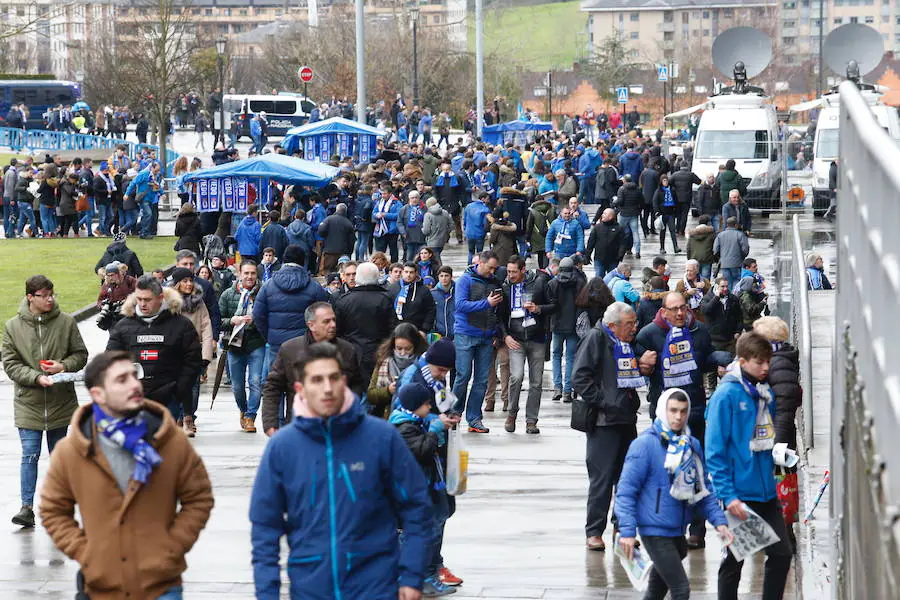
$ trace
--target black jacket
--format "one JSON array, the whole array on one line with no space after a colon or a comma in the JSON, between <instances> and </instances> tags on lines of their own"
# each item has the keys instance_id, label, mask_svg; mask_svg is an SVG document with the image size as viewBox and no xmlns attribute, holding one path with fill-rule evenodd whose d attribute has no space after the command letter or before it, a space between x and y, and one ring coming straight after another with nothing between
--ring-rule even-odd
<instances>
[{"instance_id":1,"label":"black jacket","mask_svg":"<svg viewBox=\"0 0 900 600\"><path fill-rule=\"evenodd\" d=\"M591 228L584 254L595 262L607 265L616 265L622 258L627 250L625 243L625 235L617 220L614 219L607 222L599 221Z\"/></svg>"},{"instance_id":2,"label":"black jacket","mask_svg":"<svg viewBox=\"0 0 900 600\"><path fill-rule=\"evenodd\" d=\"M278 409L283 393L291 398L293 394L292 373L295 364L305 357L309 346L315 342L308 332L304 335L296 337L282 344L270 369L263 386L260 410L264 432L271 428L278 428ZM336 337L332 342L336 346L343 365L343 371L347 379L347 384L354 393L361 396L365 387L360 371L358 355L352 343ZM289 410L287 415L292 415L293 411Z\"/></svg>"},{"instance_id":3,"label":"black jacket","mask_svg":"<svg viewBox=\"0 0 900 600\"><path fill-rule=\"evenodd\" d=\"M357 286L338 298L333 304L338 326L338 336L354 344L356 348L364 381L368 382L375 364L375 355L379 345L390 336L397 322L391 297L380 285L363 285Z\"/></svg>"},{"instance_id":4,"label":"black jacket","mask_svg":"<svg viewBox=\"0 0 900 600\"><path fill-rule=\"evenodd\" d=\"M355 236L353 225L349 219L343 215L333 214L325 219L318 227L318 235L324 238L323 247L323 253L345 255L350 255L354 246Z\"/></svg>"},{"instance_id":5,"label":"black jacket","mask_svg":"<svg viewBox=\"0 0 900 600\"><path fill-rule=\"evenodd\" d=\"M715 184L711 186L706 183L702 183L698 189L696 207L700 214L704 214L712 216L717 216L721 214L721 210L720 193L718 188Z\"/></svg>"},{"instance_id":6,"label":"black jacket","mask_svg":"<svg viewBox=\"0 0 900 600\"><path fill-rule=\"evenodd\" d=\"M729 291L726 303L727 310L722 304L714 288L713 289L701 299L700 310L705 316L710 338L714 344L723 345L732 342L736 333L740 333L743 329L743 319L739 298Z\"/></svg>"},{"instance_id":7,"label":"black jacket","mask_svg":"<svg viewBox=\"0 0 900 600\"><path fill-rule=\"evenodd\" d=\"M770 363L768 381L776 402L776 412L774 420L776 443L786 442L790 448L796 449L796 441L795 414L802 401L802 390L799 379L799 351L789 343L785 342L779 350L774 353Z\"/></svg>"},{"instance_id":8,"label":"black jacket","mask_svg":"<svg viewBox=\"0 0 900 600\"><path fill-rule=\"evenodd\" d=\"M125 242L118 243L114 242L108 245L105 252L94 268L95 272L101 268L114 261L118 261L128 266L128 274L137 278L141 277L144 273L142 266L136 254L126 246Z\"/></svg>"},{"instance_id":9,"label":"black jacket","mask_svg":"<svg viewBox=\"0 0 900 600\"><path fill-rule=\"evenodd\" d=\"M693 195L693 185L700 185L702 182L697 175L687 169L682 168L674 173L669 177L669 182L673 192L677 204L682 205L686 204L690 206Z\"/></svg>"},{"instance_id":10,"label":"black jacket","mask_svg":"<svg viewBox=\"0 0 900 600\"><path fill-rule=\"evenodd\" d=\"M123 308L123 313L130 316L122 319L112 328L106 350L128 350L137 362L141 364L144 372L143 385L145 397L167 405L177 401L183 405L189 405L192 395L192 388L203 366L200 341L196 330L188 318L172 311L172 307L164 311L149 325L134 314L134 298L129 298Z\"/></svg>"},{"instance_id":11,"label":"black jacket","mask_svg":"<svg viewBox=\"0 0 900 600\"><path fill-rule=\"evenodd\" d=\"M431 431L425 431L419 423L411 419L395 425L398 432L423 471L430 487L434 482L439 480L435 455L439 452L440 442L437 434Z\"/></svg>"},{"instance_id":12,"label":"black jacket","mask_svg":"<svg viewBox=\"0 0 900 600\"><path fill-rule=\"evenodd\" d=\"M595 191L594 198L598 203L607 205L611 203L613 196L615 196L619 186L618 174L615 168L611 166L599 168L595 180Z\"/></svg>"},{"instance_id":13,"label":"black jacket","mask_svg":"<svg viewBox=\"0 0 900 600\"><path fill-rule=\"evenodd\" d=\"M202 235L200 220L197 214L193 212L180 213L176 219L175 228L175 235L179 237L174 248L177 251L185 249L190 250L199 256L201 255L200 248L200 242Z\"/></svg>"},{"instance_id":14,"label":"black jacket","mask_svg":"<svg viewBox=\"0 0 900 600\"><path fill-rule=\"evenodd\" d=\"M637 321L638 330L652 322L662 305L663 300L668 291L649 291L646 297L641 298L636 310Z\"/></svg>"},{"instance_id":15,"label":"black jacket","mask_svg":"<svg viewBox=\"0 0 900 600\"><path fill-rule=\"evenodd\" d=\"M530 294L534 304L540 307L540 313L531 315L535 321L535 325L525 328L522 324L524 318L511 318L511 292L512 284L507 280L503 285L504 299L498 306L497 314L502 337L509 335L519 342L530 341L545 342L547 335L547 320L555 311L555 305L549 302L547 290L547 280L533 271L526 271L524 283L524 294Z\"/></svg>"},{"instance_id":16,"label":"black jacket","mask_svg":"<svg viewBox=\"0 0 900 600\"><path fill-rule=\"evenodd\" d=\"M580 310L575 307L575 299L587 281L584 273L577 269L561 269L556 277L549 282L548 289L548 303L556 305L552 326L552 332L563 334L574 334L577 315Z\"/></svg>"},{"instance_id":17,"label":"black jacket","mask_svg":"<svg viewBox=\"0 0 900 600\"><path fill-rule=\"evenodd\" d=\"M614 206L618 209L621 216L630 217L640 216L645 198L635 182L631 181L624 184L619 188Z\"/></svg>"},{"instance_id":18,"label":"black jacket","mask_svg":"<svg viewBox=\"0 0 900 600\"><path fill-rule=\"evenodd\" d=\"M425 334L433 330L436 313L436 305L429 289L420 281L414 281L410 286L405 303L401 311L403 321L414 325ZM399 282L390 286L387 291L390 295L393 307L401 288L401 283Z\"/></svg>"},{"instance_id":19,"label":"black jacket","mask_svg":"<svg viewBox=\"0 0 900 600\"><path fill-rule=\"evenodd\" d=\"M649 167L642 172L640 179L640 184L644 199L644 204L652 204L654 195L659 185L660 174L656 169Z\"/></svg>"},{"instance_id":20,"label":"black jacket","mask_svg":"<svg viewBox=\"0 0 900 600\"><path fill-rule=\"evenodd\" d=\"M597 413L596 426L635 425L640 402L638 394L633 388L619 388L617 384L617 370L614 355L613 342L599 324L588 332L587 336L579 343L573 367L572 378L573 390L581 396Z\"/></svg>"}]
</instances>

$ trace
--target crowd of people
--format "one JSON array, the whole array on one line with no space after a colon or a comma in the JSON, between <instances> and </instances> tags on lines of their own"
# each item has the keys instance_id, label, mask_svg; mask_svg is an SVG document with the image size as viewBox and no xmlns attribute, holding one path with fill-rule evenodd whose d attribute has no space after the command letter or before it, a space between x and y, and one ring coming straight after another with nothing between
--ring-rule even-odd
<instances>
[{"instance_id":1,"label":"crowd of people","mask_svg":"<svg viewBox=\"0 0 900 600\"><path fill-rule=\"evenodd\" d=\"M107 350L89 363L83 377L94 403L77 410L73 382L55 383L50 377L82 370L89 357L76 327L55 305L53 283L41 276L29 278L20 312L6 326L3 366L16 384L16 417L23 449L22 507L13 522L34 527L33 499L42 430L51 447L73 430L54 456L42 498L43 523L59 547L82 565L85 590L149 590L159 598L180 598L183 558L207 520L213 499L206 473L186 487L178 473L203 463L181 436L198 436L198 399L210 365L224 365L215 375L230 383L241 431L271 436L258 469L250 512L257 598L279 597L279 538L288 537L291 594L311 588L336 597L447 596L462 582L442 561L444 527L457 508L446 489L447 431L459 426L476 435L490 434L483 413L504 411L504 431L539 435L544 364L551 361L553 401L571 406L573 428L586 432L589 486L585 537L588 550L602 551L614 492L613 520L620 544L629 555L640 541L655 564L647 598L688 598L690 590L681 562L688 549L704 548L707 519L727 544L732 537L725 514L743 521L749 508L772 527L780 541L766 549L765 598L782 597L793 550L775 490L774 445L795 446L794 415L799 405L798 358L783 321L768 314L766 283L748 249L752 226L731 161L700 190L699 225L687 231L693 174L641 130L604 131L592 141L586 131L554 133L523 147L460 141L441 150L435 143L380 142L376 159L367 166L336 156L341 174L321 191L273 184L269 205L250 204L246 215L198 214L187 201L178 215L175 268L147 274L127 244L128 218L97 265L99 326L110 331ZM94 441L115 475L102 485L142 499L132 509L153 523L171 523L179 499L174 559L161 570L125 571L102 564L103 544L82 546L82 538L109 535L102 522L82 531L73 523L73 505L97 502L98 491L71 479ZM736 598L742 564L726 553L719 575L719 598ZM151 160L125 187L124 197L151 188L159 164ZM677 254L683 242L689 255L683 276L673 276L665 254L666 229ZM55 341L39 357L25 339L35 322L48 323L44 334ZM468 252L462 270L441 261L453 236ZM642 241L655 237L661 249L637 277ZM651 429L636 435L643 388L654 418ZM810 256L809 285L826 287L821 258ZM48 389L53 392L51 418L35 411ZM527 364L528 384L523 420L519 415ZM135 561L150 561L151 542ZM218 161L237 158L219 146ZM154 512L161 488L171 494ZM190 185L181 181L179 193L190 200ZM583 200L600 205L588 216Z\"/></svg>"}]
</instances>

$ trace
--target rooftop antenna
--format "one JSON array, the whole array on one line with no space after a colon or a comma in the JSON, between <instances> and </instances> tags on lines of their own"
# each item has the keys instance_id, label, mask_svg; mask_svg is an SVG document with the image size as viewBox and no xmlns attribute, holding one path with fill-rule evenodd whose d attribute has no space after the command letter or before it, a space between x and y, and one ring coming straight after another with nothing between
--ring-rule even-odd
<instances>
[{"instance_id":1,"label":"rooftop antenna","mask_svg":"<svg viewBox=\"0 0 900 600\"><path fill-rule=\"evenodd\" d=\"M733 77L734 84L721 90L721 94L756 94L763 95L764 91L760 87L749 85L749 79L758 75L770 64L772 57L772 41L761 31L751 27L735 27L725 31L715 38L712 48L713 65L724 75Z\"/></svg>"},{"instance_id":2,"label":"rooftop antenna","mask_svg":"<svg viewBox=\"0 0 900 600\"><path fill-rule=\"evenodd\" d=\"M827 37L824 44L823 57L826 64L833 72L839 75L845 75L847 80L852 81L860 90L875 90L875 85L863 83L861 77L873 71L881 61L884 51L884 42L880 33L871 27L858 23L849 23L834 29ZM836 92L836 88L832 88L831 93Z\"/></svg>"}]
</instances>

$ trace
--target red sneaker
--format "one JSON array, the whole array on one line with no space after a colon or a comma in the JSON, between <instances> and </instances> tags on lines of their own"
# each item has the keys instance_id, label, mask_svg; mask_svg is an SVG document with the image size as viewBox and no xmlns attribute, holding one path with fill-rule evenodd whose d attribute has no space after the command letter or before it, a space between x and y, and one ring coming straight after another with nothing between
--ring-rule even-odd
<instances>
[{"instance_id":1,"label":"red sneaker","mask_svg":"<svg viewBox=\"0 0 900 600\"><path fill-rule=\"evenodd\" d=\"M441 567L438 572L438 579L446 585L451 586L458 586L462 584L463 580L455 575L445 567Z\"/></svg>"}]
</instances>

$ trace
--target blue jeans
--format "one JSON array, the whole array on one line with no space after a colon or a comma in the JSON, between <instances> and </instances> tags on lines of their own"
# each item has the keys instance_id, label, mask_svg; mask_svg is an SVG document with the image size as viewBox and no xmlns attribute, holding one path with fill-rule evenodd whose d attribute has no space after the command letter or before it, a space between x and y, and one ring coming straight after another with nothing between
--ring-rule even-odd
<instances>
[{"instance_id":1,"label":"blue jeans","mask_svg":"<svg viewBox=\"0 0 900 600\"><path fill-rule=\"evenodd\" d=\"M442 565L441 549L442 547L444 527L450 513L448 496L445 490L431 491L432 509L433 507L432 520L431 541L430 545L429 562L426 567L425 578L436 576L438 571Z\"/></svg>"},{"instance_id":2,"label":"blue jeans","mask_svg":"<svg viewBox=\"0 0 900 600\"><path fill-rule=\"evenodd\" d=\"M441 256L441 252L443 251L443 246L437 247L439 246L433 246L431 248L433 252L436 259L440 260Z\"/></svg>"},{"instance_id":3,"label":"blue jeans","mask_svg":"<svg viewBox=\"0 0 900 600\"><path fill-rule=\"evenodd\" d=\"M720 268L720 275L726 278L728 282L728 288L730 292L733 292L735 284L740 280L741 267L737 267L733 268Z\"/></svg>"},{"instance_id":4,"label":"blue jeans","mask_svg":"<svg viewBox=\"0 0 900 600\"><path fill-rule=\"evenodd\" d=\"M267 379L269 371L277 356L281 346L272 346L268 344L265 347L266 350L261 381L263 382ZM285 424L285 405L286 399L284 394L281 394L278 411L278 426L280 427ZM305 330L304 332L300 335L305 335Z\"/></svg>"},{"instance_id":5,"label":"blue jeans","mask_svg":"<svg viewBox=\"0 0 900 600\"><path fill-rule=\"evenodd\" d=\"M722 220L721 213L717 214L711 216L711 223L710 223L714 230L714 233L718 234L721 230Z\"/></svg>"},{"instance_id":6,"label":"blue jeans","mask_svg":"<svg viewBox=\"0 0 900 600\"><path fill-rule=\"evenodd\" d=\"M712 263L700 263L699 273L701 277L708 280L711 278L712 268Z\"/></svg>"},{"instance_id":7,"label":"blue jeans","mask_svg":"<svg viewBox=\"0 0 900 600\"><path fill-rule=\"evenodd\" d=\"M57 229L56 211L54 207L46 206L42 204L40 206L40 215L42 228L45 234L55 234Z\"/></svg>"},{"instance_id":8,"label":"blue jeans","mask_svg":"<svg viewBox=\"0 0 900 600\"><path fill-rule=\"evenodd\" d=\"M83 211L79 220L77 228L78 230L82 226L86 226L88 236L93 236L92 224L95 213L95 202L93 198L89 198L88 201L89 207L87 211Z\"/></svg>"},{"instance_id":9,"label":"blue jeans","mask_svg":"<svg viewBox=\"0 0 900 600\"><path fill-rule=\"evenodd\" d=\"M468 254L467 265L471 265L473 258L474 254L479 253L483 251L484 243L484 239L467 238L468 248Z\"/></svg>"},{"instance_id":10,"label":"blue jeans","mask_svg":"<svg viewBox=\"0 0 900 600\"><path fill-rule=\"evenodd\" d=\"M156 599L158 600L183 600L183 586L174 586L165 592Z\"/></svg>"},{"instance_id":11,"label":"blue jeans","mask_svg":"<svg viewBox=\"0 0 900 600\"><path fill-rule=\"evenodd\" d=\"M18 428L22 452L20 471L20 489L22 505L33 506L38 474L38 463L41 453L41 444L44 432L40 430ZM46 431L48 453L52 454L57 443L67 435L67 426Z\"/></svg>"},{"instance_id":12,"label":"blue jeans","mask_svg":"<svg viewBox=\"0 0 900 600\"><path fill-rule=\"evenodd\" d=\"M11 217L15 212L12 207L12 200L4 199L3 202L3 211L4 231L7 239L14 237L14 232L12 228Z\"/></svg>"},{"instance_id":13,"label":"blue jeans","mask_svg":"<svg viewBox=\"0 0 900 600\"><path fill-rule=\"evenodd\" d=\"M151 235L152 231L152 221L153 213L151 203L145 201L140 203L140 234L142 237Z\"/></svg>"},{"instance_id":14,"label":"blue jeans","mask_svg":"<svg viewBox=\"0 0 900 600\"><path fill-rule=\"evenodd\" d=\"M571 377L573 365L575 359L578 337L576 333L562 334L554 332L552 339L552 346L551 350L552 362L552 373L554 389L561 389L566 393L572 392L571 383ZM566 347L566 361L564 378L562 372L562 355L564 342Z\"/></svg>"},{"instance_id":15,"label":"blue jeans","mask_svg":"<svg viewBox=\"0 0 900 600\"><path fill-rule=\"evenodd\" d=\"M482 406L484 399L490 370L493 365L493 347L492 338L484 338L465 335L457 332L454 341L456 348L456 366L457 376L452 390L457 399L457 405L453 408L458 413L465 411L466 421L471 424L482 419ZM469 381L473 376L473 362L474 364L474 378L467 402L467 392Z\"/></svg>"},{"instance_id":16,"label":"blue jeans","mask_svg":"<svg viewBox=\"0 0 900 600\"><path fill-rule=\"evenodd\" d=\"M227 358L232 381L232 388L235 400L240 412L244 413L245 417L255 418L260 407L262 387L262 375L266 357L266 347L261 347L249 353L229 351ZM244 383L249 383L249 402Z\"/></svg>"},{"instance_id":17,"label":"blue jeans","mask_svg":"<svg viewBox=\"0 0 900 600\"><path fill-rule=\"evenodd\" d=\"M602 263L595 261L594 264L595 277L603 278L606 274L615 269L617 265L606 265Z\"/></svg>"},{"instance_id":18,"label":"blue jeans","mask_svg":"<svg viewBox=\"0 0 900 600\"><path fill-rule=\"evenodd\" d=\"M360 231L356 231L357 238L355 248L355 260L358 262L364 261L368 251L369 242L372 236L372 232Z\"/></svg>"},{"instance_id":19,"label":"blue jeans","mask_svg":"<svg viewBox=\"0 0 900 600\"><path fill-rule=\"evenodd\" d=\"M35 222L35 217L32 205L26 202L18 202L18 219L17 234L22 235L26 221L30 225L33 237L38 234Z\"/></svg>"},{"instance_id":20,"label":"blue jeans","mask_svg":"<svg viewBox=\"0 0 900 600\"><path fill-rule=\"evenodd\" d=\"M594 201L595 183L595 176L588 176L579 180L579 189L578 196L579 204L591 203Z\"/></svg>"},{"instance_id":21,"label":"blue jeans","mask_svg":"<svg viewBox=\"0 0 900 600\"><path fill-rule=\"evenodd\" d=\"M405 261L411 261L415 262L419 259L417 257L420 249L425 245L421 243L411 242L407 242L405 245Z\"/></svg>"},{"instance_id":22,"label":"blue jeans","mask_svg":"<svg viewBox=\"0 0 900 600\"><path fill-rule=\"evenodd\" d=\"M103 235L109 235L113 217L112 206L108 204L95 206L98 215L99 227L99 232Z\"/></svg>"},{"instance_id":23,"label":"blue jeans","mask_svg":"<svg viewBox=\"0 0 900 600\"><path fill-rule=\"evenodd\" d=\"M136 228L138 217L140 211L137 209L123 209L124 215L124 223L121 229L130 234L134 234L136 232Z\"/></svg>"},{"instance_id":24,"label":"blue jeans","mask_svg":"<svg viewBox=\"0 0 900 600\"><path fill-rule=\"evenodd\" d=\"M618 217L618 222L622 228L627 228L631 231L633 239L635 253L640 253L641 249L640 227L639 220L639 216L624 216L620 214Z\"/></svg>"}]
</instances>

